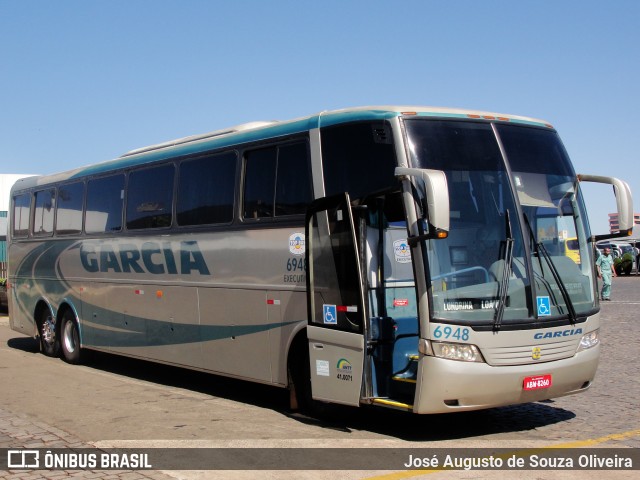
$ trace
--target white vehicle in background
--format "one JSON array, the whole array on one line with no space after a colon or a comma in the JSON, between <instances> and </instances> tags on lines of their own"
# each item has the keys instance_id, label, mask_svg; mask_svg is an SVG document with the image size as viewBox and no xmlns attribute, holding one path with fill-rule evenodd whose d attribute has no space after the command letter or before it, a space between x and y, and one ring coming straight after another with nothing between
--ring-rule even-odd
<instances>
[{"instance_id":1,"label":"white vehicle in background","mask_svg":"<svg viewBox=\"0 0 640 480\"><path fill-rule=\"evenodd\" d=\"M621 257L622 255L620 248L615 244L613 244L609 241L601 241L596 244L596 247L600 254L602 254L605 248L609 248L614 259L617 258Z\"/></svg>"}]
</instances>

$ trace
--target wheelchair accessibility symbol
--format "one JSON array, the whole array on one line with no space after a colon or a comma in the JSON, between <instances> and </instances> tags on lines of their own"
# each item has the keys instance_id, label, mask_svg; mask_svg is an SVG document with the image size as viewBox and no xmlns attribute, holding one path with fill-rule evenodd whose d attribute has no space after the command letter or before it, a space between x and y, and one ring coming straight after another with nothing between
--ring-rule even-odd
<instances>
[{"instance_id":1,"label":"wheelchair accessibility symbol","mask_svg":"<svg viewBox=\"0 0 640 480\"><path fill-rule=\"evenodd\" d=\"M549 316L551 315L550 304L550 298L547 296L540 296L538 297L537 298L537 310L538 316Z\"/></svg>"},{"instance_id":2,"label":"wheelchair accessibility symbol","mask_svg":"<svg viewBox=\"0 0 640 480\"><path fill-rule=\"evenodd\" d=\"M336 305L331 305L323 304L323 320L324 324L337 324L337 310Z\"/></svg>"}]
</instances>

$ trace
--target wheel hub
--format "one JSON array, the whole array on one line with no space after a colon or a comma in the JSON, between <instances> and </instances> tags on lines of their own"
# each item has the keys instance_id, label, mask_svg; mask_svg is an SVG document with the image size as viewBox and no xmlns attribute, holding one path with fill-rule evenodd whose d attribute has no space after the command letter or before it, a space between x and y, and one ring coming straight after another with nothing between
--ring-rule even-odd
<instances>
[{"instance_id":1,"label":"wheel hub","mask_svg":"<svg viewBox=\"0 0 640 480\"><path fill-rule=\"evenodd\" d=\"M50 315L43 324L42 329L42 333L43 341L48 344L53 344L55 340L55 332L56 326L54 321Z\"/></svg>"}]
</instances>

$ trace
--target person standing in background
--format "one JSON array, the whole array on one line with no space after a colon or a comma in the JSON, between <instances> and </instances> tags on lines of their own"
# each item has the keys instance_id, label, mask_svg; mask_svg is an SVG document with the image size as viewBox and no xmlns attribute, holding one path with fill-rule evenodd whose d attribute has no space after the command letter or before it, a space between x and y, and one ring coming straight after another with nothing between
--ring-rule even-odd
<instances>
[{"instance_id":1,"label":"person standing in background","mask_svg":"<svg viewBox=\"0 0 640 480\"><path fill-rule=\"evenodd\" d=\"M602 255L596 260L596 264L598 272L598 278L602 279L601 299L605 301L610 301L611 288L612 282L612 277L617 277L614 266L614 260L610 248L606 247Z\"/></svg>"}]
</instances>

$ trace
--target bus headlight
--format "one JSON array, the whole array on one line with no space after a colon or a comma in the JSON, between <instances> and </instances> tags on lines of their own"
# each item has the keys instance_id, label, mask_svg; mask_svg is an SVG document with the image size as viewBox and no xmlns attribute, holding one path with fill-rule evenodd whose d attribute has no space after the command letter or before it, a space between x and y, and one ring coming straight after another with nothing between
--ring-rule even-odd
<instances>
[{"instance_id":1,"label":"bus headlight","mask_svg":"<svg viewBox=\"0 0 640 480\"><path fill-rule=\"evenodd\" d=\"M484 360L479 350L475 345L441 342L430 342L432 352L433 356L443 358L461 361L483 363Z\"/></svg>"},{"instance_id":2,"label":"bus headlight","mask_svg":"<svg viewBox=\"0 0 640 480\"><path fill-rule=\"evenodd\" d=\"M593 331L586 334L582 337L577 351L579 352L596 346L599 342L599 328Z\"/></svg>"}]
</instances>

